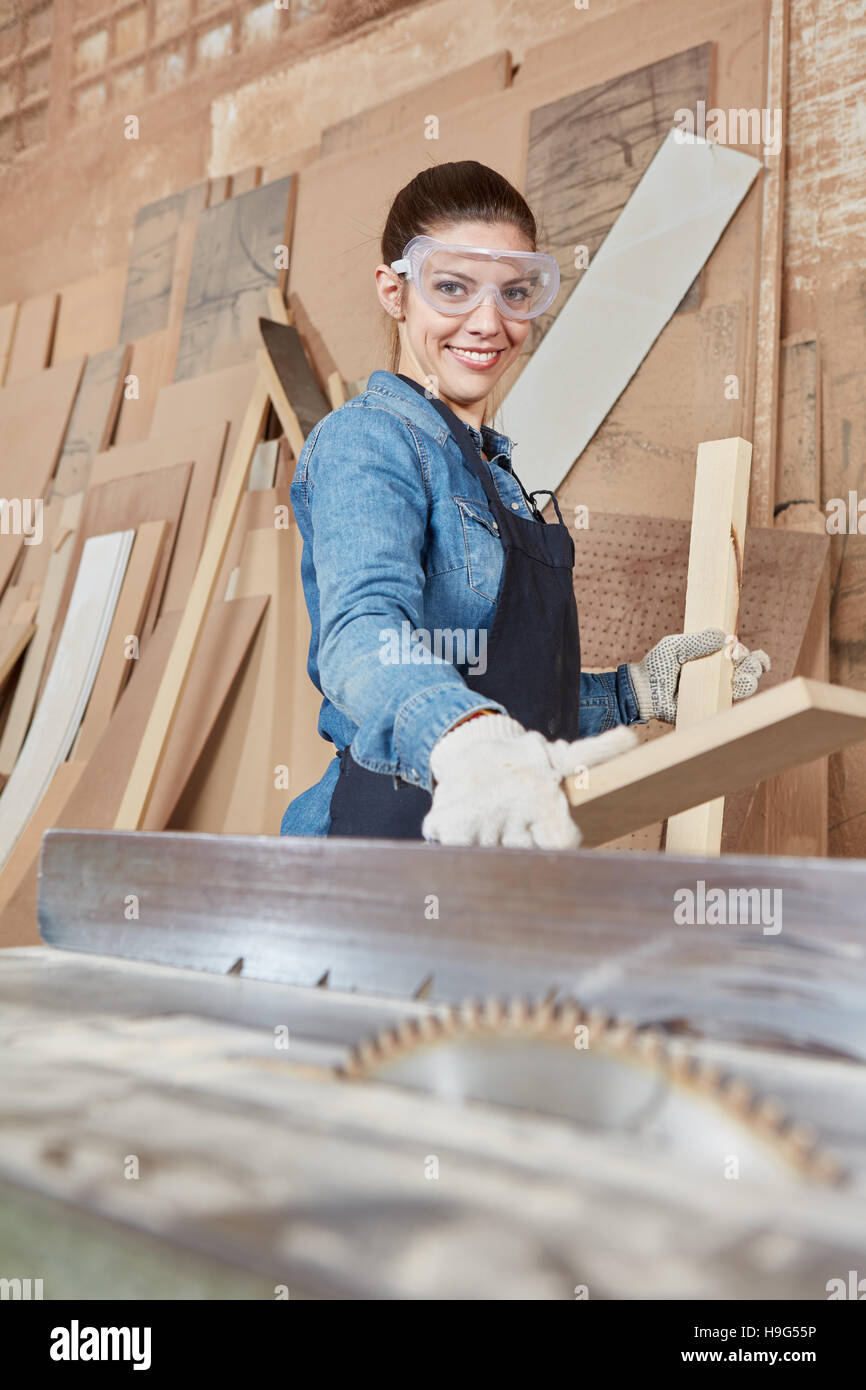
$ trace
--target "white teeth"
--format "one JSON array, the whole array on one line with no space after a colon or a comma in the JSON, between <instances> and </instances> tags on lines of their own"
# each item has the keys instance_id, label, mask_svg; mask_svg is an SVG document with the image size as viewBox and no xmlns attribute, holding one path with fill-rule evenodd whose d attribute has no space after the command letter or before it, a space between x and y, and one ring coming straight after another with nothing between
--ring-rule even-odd
<instances>
[{"instance_id":1,"label":"white teeth","mask_svg":"<svg viewBox=\"0 0 866 1390\"><path fill-rule=\"evenodd\" d=\"M482 352L474 350L470 350L456 349L452 347L451 350L458 355L480 361L489 361L499 355L499 350Z\"/></svg>"}]
</instances>

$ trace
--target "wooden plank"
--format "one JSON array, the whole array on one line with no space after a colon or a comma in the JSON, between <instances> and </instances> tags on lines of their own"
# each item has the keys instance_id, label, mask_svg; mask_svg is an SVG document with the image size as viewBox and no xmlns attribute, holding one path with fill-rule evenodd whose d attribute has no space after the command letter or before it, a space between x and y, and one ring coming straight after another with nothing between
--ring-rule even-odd
<instances>
[{"instance_id":1,"label":"wooden plank","mask_svg":"<svg viewBox=\"0 0 866 1390\"><path fill-rule=\"evenodd\" d=\"M325 128L321 134L320 153L322 157L362 150L380 140L391 138L414 127L422 137L430 112L457 116L455 110L469 98L475 99L484 94L503 90L510 85L512 70L511 54L505 49L440 76L433 82L413 87L408 91L380 104L354 113L349 117Z\"/></svg>"},{"instance_id":2,"label":"wooden plank","mask_svg":"<svg viewBox=\"0 0 866 1390\"><path fill-rule=\"evenodd\" d=\"M119 532L91 537L85 545L52 669L17 761L0 797L0 866L5 864L61 762L68 754L90 694L104 648L133 539L132 531Z\"/></svg>"},{"instance_id":3,"label":"wooden plank","mask_svg":"<svg viewBox=\"0 0 866 1390\"><path fill-rule=\"evenodd\" d=\"M0 874L0 948L38 944L40 939L34 899L28 903L28 910L22 913L18 904L19 889L28 877L32 877L35 891L36 865L44 831L57 824L59 814L82 774L86 763L78 760L60 763L53 775L47 789L35 808Z\"/></svg>"},{"instance_id":4,"label":"wooden plank","mask_svg":"<svg viewBox=\"0 0 866 1390\"><path fill-rule=\"evenodd\" d=\"M0 387L3 386L11 355L18 315L19 305L12 303L0 307Z\"/></svg>"},{"instance_id":5,"label":"wooden plank","mask_svg":"<svg viewBox=\"0 0 866 1390\"><path fill-rule=\"evenodd\" d=\"M208 518L225 449L228 430L228 423L218 418L193 428L181 429L166 438L113 448L95 457L91 476L92 486L142 473L147 473L184 463L192 463L192 472L160 606L166 610L182 607L187 599L204 541Z\"/></svg>"},{"instance_id":6,"label":"wooden plank","mask_svg":"<svg viewBox=\"0 0 866 1390\"><path fill-rule=\"evenodd\" d=\"M59 535L55 539L36 618L36 633L27 652L0 742L0 776L9 777L24 740L35 703L46 657L74 545L74 534L79 523L83 499L82 493L63 500Z\"/></svg>"},{"instance_id":7,"label":"wooden plank","mask_svg":"<svg viewBox=\"0 0 866 1390\"><path fill-rule=\"evenodd\" d=\"M222 486L222 474L233 456L248 402L258 376L258 369L254 361L162 387L158 395L150 430L150 439L167 440L182 431L210 427L215 420L230 422L217 489Z\"/></svg>"},{"instance_id":8,"label":"wooden plank","mask_svg":"<svg viewBox=\"0 0 866 1390\"><path fill-rule=\"evenodd\" d=\"M35 625L32 620L22 621L18 620L0 627L0 690L5 685L35 633Z\"/></svg>"},{"instance_id":9,"label":"wooden plank","mask_svg":"<svg viewBox=\"0 0 866 1390\"><path fill-rule=\"evenodd\" d=\"M585 248L587 266L592 261L668 133L676 110L696 110L699 100L709 105L712 44L703 43L536 108L531 114L526 169L526 196L545 232L545 248L555 255L560 266L561 286L559 297L549 311L532 321L523 353L535 351L584 272L576 263L575 241ZM699 276L678 306L694 308L700 304ZM575 225L575 209L579 209L579 230Z\"/></svg>"},{"instance_id":10,"label":"wooden plank","mask_svg":"<svg viewBox=\"0 0 866 1390\"><path fill-rule=\"evenodd\" d=\"M125 262L62 287L60 302L51 362L57 364L83 354L93 356L115 348L123 342L120 332L127 267Z\"/></svg>"},{"instance_id":11,"label":"wooden plank","mask_svg":"<svg viewBox=\"0 0 866 1390\"><path fill-rule=\"evenodd\" d=\"M271 368L267 377L272 387L271 397L286 436L297 458L307 436L318 421L330 412L329 402L321 390L306 357L297 327L280 324L266 318L259 318L259 327Z\"/></svg>"},{"instance_id":12,"label":"wooden plank","mask_svg":"<svg viewBox=\"0 0 866 1390\"><path fill-rule=\"evenodd\" d=\"M737 438L701 444L698 449L684 631L695 632L714 626L733 636L738 630L752 447L747 441ZM679 676L676 729L687 729L732 705L733 664L729 650L725 649L684 665ZM712 854L721 852L724 799L717 799L668 820L666 845L671 852Z\"/></svg>"},{"instance_id":13,"label":"wooden plank","mask_svg":"<svg viewBox=\"0 0 866 1390\"><path fill-rule=\"evenodd\" d=\"M208 182L204 181L190 188L139 208L133 231L120 332L120 341L127 342L143 338L168 327L177 238L183 223L194 220L207 203Z\"/></svg>"},{"instance_id":14,"label":"wooden plank","mask_svg":"<svg viewBox=\"0 0 866 1390\"><path fill-rule=\"evenodd\" d=\"M798 678L742 701L716 715L637 748L592 771L591 789L579 789L570 778L565 783L575 820L589 847L757 782L866 739L866 692Z\"/></svg>"},{"instance_id":15,"label":"wooden plank","mask_svg":"<svg viewBox=\"0 0 866 1390\"><path fill-rule=\"evenodd\" d=\"M118 444L130 444L144 439L150 434L157 395L165 383L164 359L167 343L166 330L160 330L131 343L131 357L127 367L113 441Z\"/></svg>"},{"instance_id":16,"label":"wooden plank","mask_svg":"<svg viewBox=\"0 0 866 1390\"><path fill-rule=\"evenodd\" d=\"M183 322L184 308L187 297L194 250L197 224L195 220L187 219L181 223L177 233L167 319L165 345L162 367L162 383L166 384L174 380Z\"/></svg>"},{"instance_id":17,"label":"wooden plank","mask_svg":"<svg viewBox=\"0 0 866 1390\"><path fill-rule=\"evenodd\" d=\"M106 448L114 431L131 355L129 347L115 347L88 357L66 433L51 495L65 497L83 490L88 486L91 464L95 454Z\"/></svg>"},{"instance_id":18,"label":"wooden plank","mask_svg":"<svg viewBox=\"0 0 866 1390\"><path fill-rule=\"evenodd\" d=\"M541 344L511 388L502 407L505 431L527 451L514 460L526 489L559 486L633 376L715 246L756 176L759 164L752 156L694 138L678 143L673 129L661 146L603 244ZM646 295L647 284L654 286L651 298Z\"/></svg>"},{"instance_id":19,"label":"wooden plank","mask_svg":"<svg viewBox=\"0 0 866 1390\"><path fill-rule=\"evenodd\" d=\"M4 387L0 392L0 437L3 441L3 492L6 499L39 499L44 497L57 463L85 360L79 359ZM20 553L24 537L11 531L0 535L0 592L5 587Z\"/></svg>"},{"instance_id":20,"label":"wooden plank","mask_svg":"<svg viewBox=\"0 0 866 1390\"><path fill-rule=\"evenodd\" d=\"M233 175L231 182L231 195L235 197L259 187L262 181L262 166L253 165Z\"/></svg>"},{"instance_id":21,"label":"wooden plank","mask_svg":"<svg viewBox=\"0 0 866 1390\"><path fill-rule=\"evenodd\" d=\"M262 431L269 403L266 387L261 379L256 383L199 563L192 589L175 641L115 823L116 828L137 829L143 824L193 661L242 495L251 461Z\"/></svg>"},{"instance_id":22,"label":"wooden plank","mask_svg":"<svg viewBox=\"0 0 866 1390\"><path fill-rule=\"evenodd\" d=\"M777 527L810 530L826 534L827 514L823 511L821 469L821 347L813 335L782 343L780 364L777 475L774 486L774 520Z\"/></svg>"},{"instance_id":23,"label":"wooden plank","mask_svg":"<svg viewBox=\"0 0 866 1390\"><path fill-rule=\"evenodd\" d=\"M785 168L787 140L784 124L788 106L787 91L789 0L772 0L771 10L765 108L771 113L778 136L779 150L765 149L762 188L762 226L759 282L754 429L752 435L755 455L750 492L749 515L753 524L770 525L774 516L779 375Z\"/></svg>"},{"instance_id":24,"label":"wooden plank","mask_svg":"<svg viewBox=\"0 0 866 1390\"><path fill-rule=\"evenodd\" d=\"M18 382L43 370L50 363L59 299L57 292L53 291L27 300L20 304L13 342L3 385Z\"/></svg>"},{"instance_id":25,"label":"wooden plank","mask_svg":"<svg viewBox=\"0 0 866 1390\"><path fill-rule=\"evenodd\" d=\"M275 260L277 246L288 245L296 180L289 176L207 209L200 213L175 371L175 382L242 362L250 356L250 345L257 340L257 318L267 310L267 289L279 281Z\"/></svg>"},{"instance_id":26,"label":"wooden plank","mask_svg":"<svg viewBox=\"0 0 866 1390\"><path fill-rule=\"evenodd\" d=\"M139 642L162 551L167 541L170 528L167 520L144 522L138 527L103 655L72 755L76 759L88 760L109 722L115 706L130 673L135 652L130 650L130 636Z\"/></svg>"}]
</instances>

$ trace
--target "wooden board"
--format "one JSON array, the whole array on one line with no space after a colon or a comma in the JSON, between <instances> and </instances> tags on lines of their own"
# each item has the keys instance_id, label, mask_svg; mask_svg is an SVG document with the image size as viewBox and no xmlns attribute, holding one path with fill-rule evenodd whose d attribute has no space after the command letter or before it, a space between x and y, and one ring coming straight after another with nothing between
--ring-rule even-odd
<instances>
[{"instance_id":1,"label":"wooden board","mask_svg":"<svg viewBox=\"0 0 866 1390\"><path fill-rule=\"evenodd\" d=\"M0 438L3 442L3 493L6 498L43 499L57 463L84 364L82 358L6 386L0 392ZM22 548L23 536L10 533L0 535L0 593L5 586Z\"/></svg>"},{"instance_id":2,"label":"wooden board","mask_svg":"<svg viewBox=\"0 0 866 1390\"><path fill-rule=\"evenodd\" d=\"M124 289L128 269L125 262L62 287L51 363L57 364L82 354L93 356L114 348L125 341L120 334Z\"/></svg>"},{"instance_id":3,"label":"wooden board","mask_svg":"<svg viewBox=\"0 0 866 1390\"><path fill-rule=\"evenodd\" d=\"M57 769L69 752L95 679L108 634L133 539L132 531L118 531L89 538L83 550L54 662L22 749L0 797L0 866L5 864Z\"/></svg>"},{"instance_id":4,"label":"wooden board","mask_svg":"<svg viewBox=\"0 0 866 1390\"><path fill-rule=\"evenodd\" d=\"M35 889L36 863L44 831L57 824L60 811L80 778L85 766L83 761L60 762L49 785L30 818L0 874L0 948L37 944L39 937L34 901L29 904L29 911L22 915L19 909L19 890L26 879L32 875Z\"/></svg>"},{"instance_id":5,"label":"wooden board","mask_svg":"<svg viewBox=\"0 0 866 1390\"><path fill-rule=\"evenodd\" d=\"M514 463L527 490L558 487L629 382L715 246L758 173L759 162L750 155L695 139L679 143L673 130L660 147L594 259L505 399L502 410L504 432L521 444Z\"/></svg>"},{"instance_id":6,"label":"wooden board","mask_svg":"<svg viewBox=\"0 0 866 1390\"><path fill-rule=\"evenodd\" d=\"M183 463L192 463L192 473L182 513L173 555L167 576L161 606L167 610L182 607L187 598L204 541L209 513L225 448L228 424L218 418L197 427L182 429L158 441L149 439L136 444L115 447L95 457L90 484L96 486L110 481L159 470Z\"/></svg>"},{"instance_id":7,"label":"wooden board","mask_svg":"<svg viewBox=\"0 0 866 1390\"><path fill-rule=\"evenodd\" d=\"M162 367L162 383L168 383L174 380L177 358L183 323L184 308L187 297L195 243L197 224L194 219L186 219L179 225L175 244L174 261L169 301L164 353Z\"/></svg>"},{"instance_id":8,"label":"wooden board","mask_svg":"<svg viewBox=\"0 0 866 1390\"><path fill-rule=\"evenodd\" d=\"M690 728L674 732L609 761L592 772L591 789L579 789L570 778L564 784L587 848L717 797L722 796L866 739L866 692L798 678L754 696Z\"/></svg>"},{"instance_id":9,"label":"wooden board","mask_svg":"<svg viewBox=\"0 0 866 1390\"><path fill-rule=\"evenodd\" d=\"M197 569L190 596L183 614L171 655L158 692L115 823L117 828L137 829L141 827L150 803L194 659L242 495L255 448L260 439L270 401L264 384L259 378L254 388Z\"/></svg>"},{"instance_id":10,"label":"wooden board","mask_svg":"<svg viewBox=\"0 0 866 1390\"><path fill-rule=\"evenodd\" d=\"M131 357L126 369L124 384L113 441L118 444L129 444L145 439L150 433L157 395L165 383L164 360L167 342L166 330L159 330L143 338L131 342Z\"/></svg>"},{"instance_id":11,"label":"wooden board","mask_svg":"<svg viewBox=\"0 0 866 1390\"><path fill-rule=\"evenodd\" d=\"M0 742L0 777L9 777L25 737L35 702L74 545L74 534L79 522L83 498L80 493L64 500L61 513L60 532L54 543L36 617L36 632L25 657Z\"/></svg>"},{"instance_id":12,"label":"wooden board","mask_svg":"<svg viewBox=\"0 0 866 1390\"><path fill-rule=\"evenodd\" d=\"M146 337L167 327L175 263L176 242L180 228L187 221L194 221L207 202L208 184L206 180L190 188L139 208L133 231L119 339L126 342Z\"/></svg>"},{"instance_id":13,"label":"wooden board","mask_svg":"<svg viewBox=\"0 0 866 1390\"><path fill-rule=\"evenodd\" d=\"M164 546L144 626L145 635L153 627L162 597L188 490L193 465L184 463L157 472L137 474L94 487L86 494L80 524L76 533L68 573L58 609L58 622L64 621L83 546L89 537L109 532L135 528L144 522L167 519L171 528ZM56 647L56 635L47 654L46 666L50 667Z\"/></svg>"},{"instance_id":14,"label":"wooden board","mask_svg":"<svg viewBox=\"0 0 866 1390\"><path fill-rule=\"evenodd\" d=\"M10 303L0 308L0 388L4 384L6 372L11 355L18 313L18 304Z\"/></svg>"},{"instance_id":15,"label":"wooden board","mask_svg":"<svg viewBox=\"0 0 866 1390\"><path fill-rule=\"evenodd\" d=\"M737 635L744 556L752 447L746 440L737 438L703 443L698 450L684 629L687 633L715 627L730 635ZM690 728L733 704L733 664L729 650L723 650L683 665L678 680L676 730ZM668 819L666 848L673 853L710 854L720 853L724 810L724 800L719 798Z\"/></svg>"},{"instance_id":16,"label":"wooden board","mask_svg":"<svg viewBox=\"0 0 866 1390\"><path fill-rule=\"evenodd\" d=\"M59 300L59 296L54 290L27 300L20 304L12 347L5 376L5 385L18 382L43 370L50 363Z\"/></svg>"},{"instance_id":17,"label":"wooden board","mask_svg":"<svg viewBox=\"0 0 866 1390\"><path fill-rule=\"evenodd\" d=\"M511 54L505 49L456 70L445 73L432 83L418 86L374 107L370 107L324 129L321 136L320 153L322 157L354 151L364 151L371 145L414 129L422 136L430 112L452 116L457 108L469 98L476 99L484 93L502 90L510 85L512 72Z\"/></svg>"},{"instance_id":18,"label":"wooden board","mask_svg":"<svg viewBox=\"0 0 866 1390\"><path fill-rule=\"evenodd\" d=\"M89 758L109 722L115 705L131 672L134 656L129 647L131 637L139 641L158 568L162 550L168 538L169 524L166 520L144 522L138 527L102 658L72 755L76 760Z\"/></svg>"},{"instance_id":19,"label":"wooden board","mask_svg":"<svg viewBox=\"0 0 866 1390\"><path fill-rule=\"evenodd\" d=\"M184 430L209 427L216 421L230 421L223 457L225 467L232 457L249 400L258 376L258 370L254 360L244 364L165 386L159 391L151 424L150 439L166 440ZM219 491L223 476L216 483Z\"/></svg>"},{"instance_id":20,"label":"wooden board","mask_svg":"<svg viewBox=\"0 0 866 1390\"><path fill-rule=\"evenodd\" d=\"M711 43L704 43L534 109L530 118L525 195L544 229L545 247L557 257L561 276L561 292L551 309L533 321L522 353L535 351L584 272L575 265L575 243L585 248L589 263L595 256L672 126L672 114L679 109L695 110L698 100L710 105ZM696 308L701 301L698 277L678 307Z\"/></svg>"},{"instance_id":21,"label":"wooden board","mask_svg":"<svg viewBox=\"0 0 866 1390\"><path fill-rule=\"evenodd\" d=\"M330 404L318 385L305 354L298 330L292 325L284 325L267 318L259 318L259 326L262 339L275 376L271 397L293 450L298 457L304 440L318 421L330 412ZM299 439L293 437L284 418L288 407L301 431Z\"/></svg>"},{"instance_id":22,"label":"wooden board","mask_svg":"<svg viewBox=\"0 0 866 1390\"><path fill-rule=\"evenodd\" d=\"M32 620L23 622L19 620L0 626L0 689L3 688L35 633L35 625Z\"/></svg>"},{"instance_id":23,"label":"wooden board","mask_svg":"<svg viewBox=\"0 0 866 1390\"><path fill-rule=\"evenodd\" d=\"M250 354L250 344L257 340L257 318L267 310L267 290L280 279L275 263L276 247L289 244L296 180L289 176L202 211L199 218L174 379L180 381L244 361Z\"/></svg>"},{"instance_id":24,"label":"wooden board","mask_svg":"<svg viewBox=\"0 0 866 1390\"><path fill-rule=\"evenodd\" d=\"M293 521L288 484L272 488L247 491L242 499L217 581L216 594L218 598L225 598L230 574L239 564L247 533L251 531L272 527L284 516Z\"/></svg>"},{"instance_id":25,"label":"wooden board","mask_svg":"<svg viewBox=\"0 0 866 1390\"><path fill-rule=\"evenodd\" d=\"M821 363L820 346L813 335L808 334L782 343L780 365L777 475L774 486L775 503L774 520L778 527L811 530L826 534L827 515L824 509L821 473Z\"/></svg>"},{"instance_id":26,"label":"wooden board","mask_svg":"<svg viewBox=\"0 0 866 1390\"><path fill-rule=\"evenodd\" d=\"M114 430L131 355L129 347L113 347L89 357L84 369L63 446L51 495L64 497L88 487L91 464L95 454L106 448Z\"/></svg>"}]
</instances>

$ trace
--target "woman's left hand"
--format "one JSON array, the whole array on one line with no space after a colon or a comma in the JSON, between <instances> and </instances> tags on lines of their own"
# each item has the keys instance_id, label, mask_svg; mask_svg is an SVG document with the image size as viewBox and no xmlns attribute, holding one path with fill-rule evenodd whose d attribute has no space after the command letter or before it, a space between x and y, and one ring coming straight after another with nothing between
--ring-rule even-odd
<instances>
[{"instance_id":1,"label":"woman's left hand","mask_svg":"<svg viewBox=\"0 0 866 1390\"><path fill-rule=\"evenodd\" d=\"M759 681L764 672L772 669L769 655L759 648L751 652L742 644L719 629L710 628L695 633L670 635L661 639L640 662L628 664L638 703L641 719L657 718L670 723L676 723L678 685L682 664L718 651L728 642L732 643L731 657L733 661L733 697L735 701L750 696L757 690Z\"/></svg>"}]
</instances>

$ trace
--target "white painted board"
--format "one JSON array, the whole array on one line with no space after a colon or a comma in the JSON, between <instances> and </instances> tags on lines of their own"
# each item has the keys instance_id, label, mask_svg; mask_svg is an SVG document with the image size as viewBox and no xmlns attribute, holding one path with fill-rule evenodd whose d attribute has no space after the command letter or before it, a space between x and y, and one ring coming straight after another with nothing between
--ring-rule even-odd
<instances>
[{"instance_id":1,"label":"white painted board","mask_svg":"<svg viewBox=\"0 0 866 1390\"><path fill-rule=\"evenodd\" d=\"M90 537L84 545L63 628L43 694L14 767L0 797L0 869L5 864L61 762L67 757L86 707L103 654L136 531L128 530Z\"/></svg>"},{"instance_id":2,"label":"white painted board","mask_svg":"<svg viewBox=\"0 0 866 1390\"><path fill-rule=\"evenodd\" d=\"M527 490L558 487L622 393L703 266L762 166L757 158L673 129L667 136L590 265L501 406L499 428L515 442L513 466Z\"/></svg>"}]
</instances>

